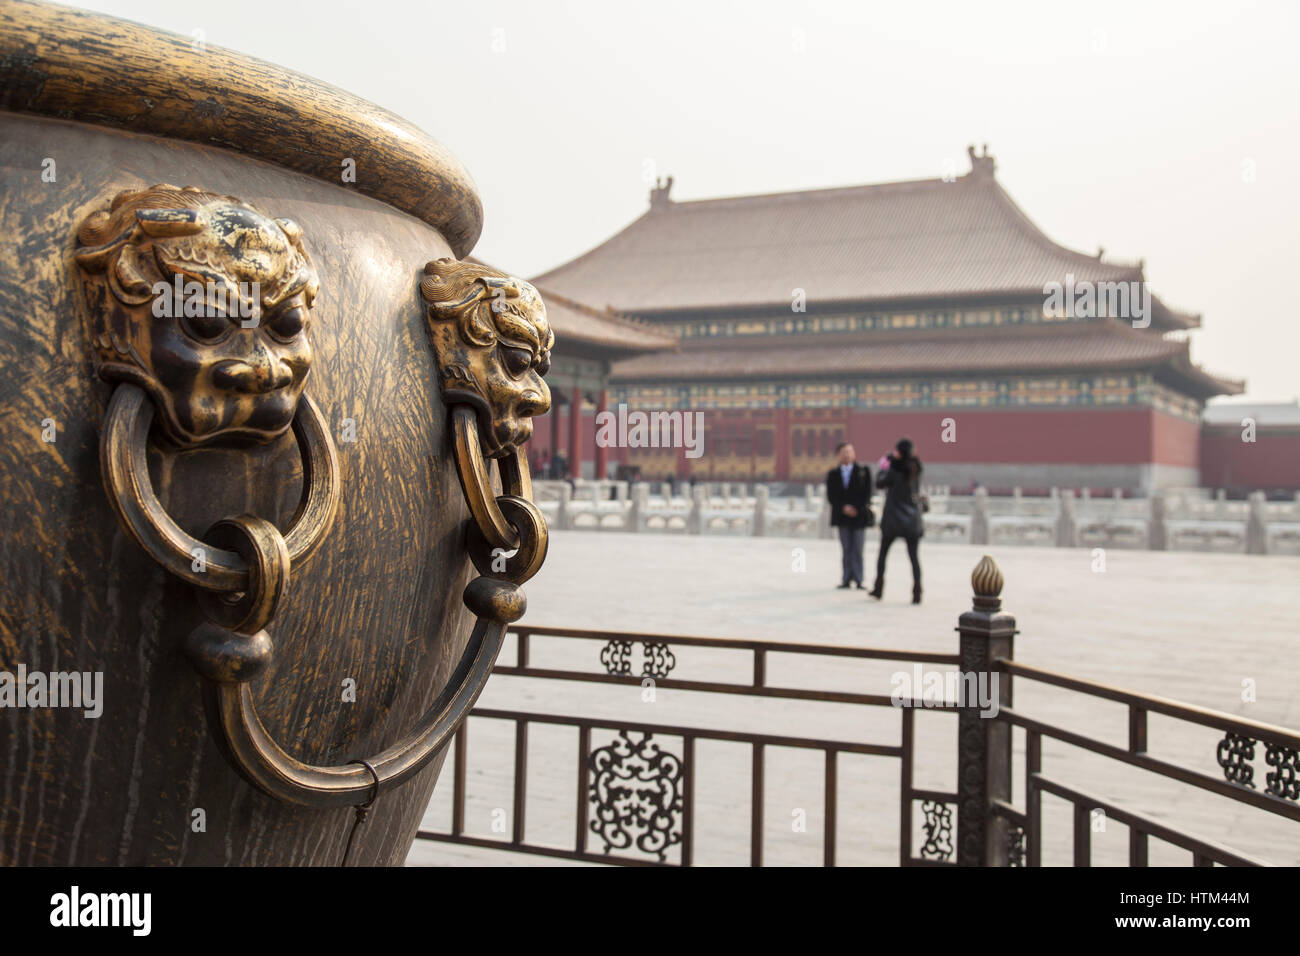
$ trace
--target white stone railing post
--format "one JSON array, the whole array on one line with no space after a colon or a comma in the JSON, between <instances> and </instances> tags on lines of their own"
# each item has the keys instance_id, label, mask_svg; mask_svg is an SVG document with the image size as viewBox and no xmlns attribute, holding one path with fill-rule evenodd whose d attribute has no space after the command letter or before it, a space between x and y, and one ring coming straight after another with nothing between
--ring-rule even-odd
<instances>
[{"instance_id":1,"label":"white stone railing post","mask_svg":"<svg viewBox=\"0 0 1300 956\"><path fill-rule=\"evenodd\" d=\"M705 484L695 486L692 495L692 503L687 523L687 534L702 534L705 526L704 513L709 497L709 486Z\"/></svg>"},{"instance_id":2,"label":"white stone railing post","mask_svg":"<svg viewBox=\"0 0 1300 956\"><path fill-rule=\"evenodd\" d=\"M1148 537L1147 545L1149 550L1167 550L1168 542L1166 521L1167 509L1167 499L1164 490L1152 490L1149 501L1149 514Z\"/></svg>"},{"instance_id":3,"label":"white stone railing post","mask_svg":"<svg viewBox=\"0 0 1300 956\"><path fill-rule=\"evenodd\" d=\"M1246 524L1246 554L1268 554L1268 522L1266 498L1264 491L1254 491L1248 495L1249 509Z\"/></svg>"},{"instance_id":4,"label":"white stone railing post","mask_svg":"<svg viewBox=\"0 0 1300 956\"><path fill-rule=\"evenodd\" d=\"M566 530L570 528L571 518L569 505L572 492L572 488L566 481L558 486L558 507L555 521L557 530Z\"/></svg>"},{"instance_id":5,"label":"white stone railing post","mask_svg":"<svg viewBox=\"0 0 1300 956\"><path fill-rule=\"evenodd\" d=\"M1074 493L1072 489L1065 489L1060 494L1056 524L1056 539L1055 543L1057 547L1076 547L1076 539L1077 525ZM1087 489L1083 489L1083 494L1087 496Z\"/></svg>"},{"instance_id":6,"label":"white stone railing post","mask_svg":"<svg viewBox=\"0 0 1300 956\"><path fill-rule=\"evenodd\" d=\"M631 488L631 501L628 512L628 517L625 530L632 532L641 532L645 511L648 506L649 487L641 482Z\"/></svg>"},{"instance_id":7,"label":"white stone railing post","mask_svg":"<svg viewBox=\"0 0 1300 956\"><path fill-rule=\"evenodd\" d=\"M765 486L757 486L755 490L754 514L752 524L752 532L754 536L764 536L766 532L766 520L769 501L769 489Z\"/></svg>"},{"instance_id":8,"label":"white stone railing post","mask_svg":"<svg viewBox=\"0 0 1300 956\"><path fill-rule=\"evenodd\" d=\"M981 486L975 489L972 499L972 508L970 520L970 538L969 543L975 545L987 545L989 541L989 510L987 489Z\"/></svg>"}]
</instances>

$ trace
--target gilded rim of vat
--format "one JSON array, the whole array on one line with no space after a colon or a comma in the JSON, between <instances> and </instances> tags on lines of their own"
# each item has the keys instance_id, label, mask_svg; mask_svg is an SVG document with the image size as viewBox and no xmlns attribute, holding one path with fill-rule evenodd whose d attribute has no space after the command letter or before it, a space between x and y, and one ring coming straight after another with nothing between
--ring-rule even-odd
<instances>
[{"instance_id":1,"label":"gilded rim of vat","mask_svg":"<svg viewBox=\"0 0 1300 956\"><path fill-rule=\"evenodd\" d=\"M425 221L440 232L458 258L470 253L482 230L483 206L471 176L449 150L407 121L367 101L309 77L214 45L195 50L195 39L95 13L24 0L0 4L0 110L36 114L229 149L361 193ZM341 182L343 159L356 160L356 183Z\"/></svg>"}]
</instances>

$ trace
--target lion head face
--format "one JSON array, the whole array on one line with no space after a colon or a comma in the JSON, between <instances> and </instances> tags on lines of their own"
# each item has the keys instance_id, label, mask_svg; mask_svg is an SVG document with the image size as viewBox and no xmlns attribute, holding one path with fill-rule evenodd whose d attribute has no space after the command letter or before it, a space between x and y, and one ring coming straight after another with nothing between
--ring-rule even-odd
<instances>
[{"instance_id":1,"label":"lion head face","mask_svg":"<svg viewBox=\"0 0 1300 956\"><path fill-rule=\"evenodd\" d=\"M419 289L428 306L429 325L441 373L442 392L447 404L468 403L478 411L480 437L485 456L499 458L511 453L532 435L532 417L545 414L550 408L550 392L542 377L549 369L554 337L547 321L545 307L535 288L527 282L479 265L445 258L428 263Z\"/></svg>"},{"instance_id":2,"label":"lion head face","mask_svg":"<svg viewBox=\"0 0 1300 956\"><path fill-rule=\"evenodd\" d=\"M176 446L191 447L222 439L263 442L272 440L290 427L310 369L309 314L320 283L303 247L301 229L290 220L268 218L236 198L219 196L192 187L158 186L119 193L108 210L91 213L78 230L75 257L81 271L99 373L105 380L135 382L152 397L163 436Z\"/></svg>"}]
</instances>

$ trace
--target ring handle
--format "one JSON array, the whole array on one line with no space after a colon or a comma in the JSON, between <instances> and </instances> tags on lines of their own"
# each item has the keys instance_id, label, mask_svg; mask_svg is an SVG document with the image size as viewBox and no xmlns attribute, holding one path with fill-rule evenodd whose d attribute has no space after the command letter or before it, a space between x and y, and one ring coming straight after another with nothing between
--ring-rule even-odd
<instances>
[{"instance_id":1,"label":"ring handle","mask_svg":"<svg viewBox=\"0 0 1300 956\"><path fill-rule=\"evenodd\" d=\"M452 421L458 475L474 520L467 526L467 550L482 575L468 584L463 601L476 616L475 626L448 683L412 731L373 758L338 766L314 766L289 755L270 735L257 712L250 684L273 657L273 644L266 630L289 583L291 568L315 550L337 511L340 483L336 450L317 405L304 394L291 424L302 454L304 490L288 532L283 535L268 521L248 514L219 521L200 541L182 530L158 500L148 474L147 447L154 406L140 386L120 383L111 397L100 444L100 458L108 497L121 525L166 571L200 589L200 603L208 618L187 637L184 650L202 677L209 723L220 750L244 779L273 798L298 806L320 808L354 806L414 776L442 751L485 689L509 625L523 616L527 601L519 585L533 576L545 560L549 536L543 514L530 499L532 487L526 459L517 449L497 462L505 495L494 496L472 408L453 406ZM191 566L196 549L202 549L206 570L197 571ZM499 570L497 550L515 552Z\"/></svg>"},{"instance_id":2,"label":"ring handle","mask_svg":"<svg viewBox=\"0 0 1300 956\"><path fill-rule=\"evenodd\" d=\"M508 551L515 551L520 545L519 533L504 516L490 483L486 461L483 455L475 410L466 403L453 406L451 417L458 467L457 471L465 498L475 523L492 547ZM531 498L531 485L526 460L516 449L509 457L509 464L499 465L499 471L507 494Z\"/></svg>"},{"instance_id":3,"label":"ring handle","mask_svg":"<svg viewBox=\"0 0 1300 956\"><path fill-rule=\"evenodd\" d=\"M509 624L521 617L527 604L522 591L511 583L477 577L467 588L463 599L478 618L459 663L442 692L410 733L367 761L374 773L357 762L335 766L310 765L288 754L267 731L258 714L248 681L204 681L204 697L211 727L228 759L248 782L271 797L290 804L314 808L354 807L375 793L399 785L418 773L446 746L483 691L499 653Z\"/></svg>"},{"instance_id":4,"label":"ring handle","mask_svg":"<svg viewBox=\"0 0 1300 956\"><path fill-rule=\"evenodd\" d=\"M166 512L153 489L147 463L148 436L154 413L153 404L139 386L124 382L117 385L110 400L100 441L100 462L107 495L121 525L156 562L175 577L208 591L235 593L249 589L249 563L237 553L202 542L185 532ZM309 395L302 395L291 425L302 455L302 497L284 540L291 566L297 567L320 543L337 510L341 487L336 449L319 409ZM196 571L193 565L196 550L202 550L206 570Z\"/></svg>"},{"instance_id":5,"label":"ring handle","mask_svg":"<svg viewBox=\"0 0 1300 956\"><path fill-rule=\"evenodd\" d=\"M246 781L273 798L294 805L317 808L353 806L414 776L442 751L482 694L499 653L509 624L521 618L527 606L520 585L534 575L546 558L549 536L544 516L533 502L514 493L485 499L517 538L511 558L492 548L488 530L474 520L468 523L466 547L480 575L464 591L464 601L478 620L447 685L412 731L376 756L338 766L311 765L292 756L281 747L261 721L249 683L270 660L272 648L265 630L244 637L208 623L199 626L186 642L186 653L204 678L204 698L210 725L221 750ZM213 535L238 543L241 555L259 572L249 576L251 591L240 598L239 606L274 607L277 576L260 569L282 567L276 532L268 524L246 516L218 524ZM465 444L457 440L457 462L463 488L489 489L485 458L472 452L478 448L475 431L468 454L460 453ZM510 490L531 488L526 461L516 450L502 470L503 483ZM455 423L464 422L459 406L452 413ZM265 623L265 618L250 618L249 628Z\"/></svg>"}]
</instances>

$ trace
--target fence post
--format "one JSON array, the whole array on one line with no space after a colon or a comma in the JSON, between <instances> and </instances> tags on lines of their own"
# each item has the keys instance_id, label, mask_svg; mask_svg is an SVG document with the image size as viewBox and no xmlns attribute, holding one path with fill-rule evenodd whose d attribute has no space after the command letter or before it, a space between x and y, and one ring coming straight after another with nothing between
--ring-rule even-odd
<instances>
[{"instance_id":1,"label":"fence post","mask_svg":"<svg viewBox=\"0 0 1300 956\"><path fill-rule=\"evenodd\" d=\"M963 866L1007 866L1009 858L1009 821L990 812L994 801L1012 801L1011 725L994 719L998 708L1011 705L1011 678L998 672L993 662L999 658L1012 659L1016 618L1001 611L1002 573L990 556L984 555L972 571L973 609L960 615L958 627L962 697L958 713L957 864Z\"/></svg>"}]
</instances>

